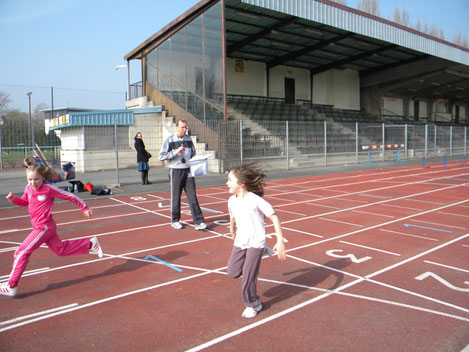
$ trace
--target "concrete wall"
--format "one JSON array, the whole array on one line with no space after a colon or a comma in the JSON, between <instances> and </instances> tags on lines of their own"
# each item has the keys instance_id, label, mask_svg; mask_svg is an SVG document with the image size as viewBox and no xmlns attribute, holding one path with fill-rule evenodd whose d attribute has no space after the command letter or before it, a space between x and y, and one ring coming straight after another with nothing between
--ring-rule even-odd
<instances>
[{"instance_id":1,"label":"concrete wall","mask_svg":"<svg viewBox=\"0 0 469 352\"><path fill-rule=\"evenodd\" d=\"M360 110L360 83L358 71L348 70L337 70L333 69L313 76L313 103L320 104L331 105L336 108L356 110ZM232 94L262 96L267 96L267 76L265 64L260 62L246 60L242 60L242 66L235 66L236 60L228 58L226 70L227 93ZM280 65L271 69L269 75L269 96L275 98L285 98L284 78L292 78L295 80L295 98L303 100L311 100L311 87L309 70Z\"/></svg>"},{"instance_id":2,"label":"concrete wall","mask_svg":"<svg viewBox=\"0 0 469 352\"><path fill-rule=\"evenodd\" d=\"M310 82L309 71L304 69L297 68L285 66L276 66L270 70L270 78L269 87L270 97L285 98L285 78L291 78L295 80L295 99L309 100L311 99L310 86Z\"/></svg>"},{"instance_id":3,"label":"concrete wall","mask_svg":"<svg viewBox=\"0 0 469 352\"><path fill-rule=\"evenodd\" d=\"M228 58L226 61L226 85L228 94L266 96L266 77L265 64L260 62L244 60L242 60L244 64L244 72L236 72L235 65L235 60Z\"/></svg>"},{"instance_id":4,"label":"concrete wall","mask_svg":"<svg viewBox=\"0 0 469 352\"><path fill-rule=\"evenodd\" d=\"M96 171L116 169L116 151L114 145L114 126L82 126L75 127L63 128L58 134L61 140L62 145L61 154L61 162L70 161L75 163L76 172ZM166 123L166 113L158 113L134 114L134 125L130 126L118 126L118 140L119 144L118 155L118 160L119 168L137 168L136 156L136 152L134 148L134 138L137 132L141 132L146 148L152 155L150 162L150 167L162 167L162 163L158 158L159 151L163 142L163 124Z\"/></svg>"},{"instance_id":5,"label":"concrete wall","mask_svg":"<svg viewBox=\"0 0 469 352\"><path fill-rule=\"evenodd\" d=\"M358 71L348 70L338 70L334 69L315 75L313 78L313 104L331 105L335 108L341 109L360 110L360 83Z\"/></svg>"}]
</instances>

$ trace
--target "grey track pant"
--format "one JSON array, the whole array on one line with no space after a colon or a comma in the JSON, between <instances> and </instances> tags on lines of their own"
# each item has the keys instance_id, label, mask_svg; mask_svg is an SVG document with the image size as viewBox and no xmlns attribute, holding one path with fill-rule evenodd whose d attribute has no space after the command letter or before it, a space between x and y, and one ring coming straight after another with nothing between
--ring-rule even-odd
<instances>
[{"instance_id":1,"label":"grey track pant","mask_svg":"<svg viewBox=\"0 0 469 352\"><path fill-rule=\"evenodd\" d=\"M246 307L257 307L261 304L261 300L257 293L257 281L259 273L260 265L264 249L262 248L250 248L244 249L234 246L228 264L227 272L229 277L236 278L242 276L242 298L243 302Z\"/></svg>"}]
</instances>

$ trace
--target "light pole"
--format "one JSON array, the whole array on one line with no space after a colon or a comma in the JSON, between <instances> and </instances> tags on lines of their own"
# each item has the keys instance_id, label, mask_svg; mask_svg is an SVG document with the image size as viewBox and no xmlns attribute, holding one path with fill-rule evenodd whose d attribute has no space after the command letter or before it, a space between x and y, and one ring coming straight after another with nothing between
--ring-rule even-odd
<instances>
[{"instance_id":1,"label":"light pole","mask_svg":"<svg viewBox=\"0 0 469 352\"><path fill-rule=\"evenodd\" d=\"M27 94L28 98L29 112L30 128L30 132L31 148L34 149L35 143L34 135L34 131L32 119L31 110L31 98L32 92L28 92Z\"/></svg>"},{"instance_id":2,"label":"light pole","mask_svg":"<svg viewBox=\"0 0 469 352\"><path fill-rule=\"evenodd\" d=\"M4 120L5 116L0 116L0 171L3 171L3 158L2 141L2 127L4 123Z\"/></svg>"},{"instance_id":3,"label":"light pole","mask_svg":"<svg viewBox=\"0 0 469 352\"><path fill-rule=\"evenodd\" d=\"M126 101L132 99L130 91L130 69L128 65L129 64L120 64L122 65L117 65L113 68L116 70L118 70L121 68L127 68L127 90L125 98Z\"/></svg>"}]
</instances>

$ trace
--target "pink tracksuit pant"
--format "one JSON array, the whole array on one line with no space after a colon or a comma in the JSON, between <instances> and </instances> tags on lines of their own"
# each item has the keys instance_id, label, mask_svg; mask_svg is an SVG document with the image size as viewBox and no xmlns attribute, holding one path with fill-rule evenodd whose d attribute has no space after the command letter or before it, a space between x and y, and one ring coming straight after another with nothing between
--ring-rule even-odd
<instances>
[{"instance_id":1,"label":"pink tracksuit pant","mask_svg":"<svg viewBox=\"0 0 469 352\"><path fill-rule=\"evenodd\" d=\"M57 234L55 222L51 221L46 225L34 229L15 252L14 257L13 268L9 280L9 284L13 287L17 285L26 267L32 252L44 243L58 256L64 256L85 254L89 254L90 240L86 238L84 239L68 240L62 241Z\"/></svg>"}]
</instances>

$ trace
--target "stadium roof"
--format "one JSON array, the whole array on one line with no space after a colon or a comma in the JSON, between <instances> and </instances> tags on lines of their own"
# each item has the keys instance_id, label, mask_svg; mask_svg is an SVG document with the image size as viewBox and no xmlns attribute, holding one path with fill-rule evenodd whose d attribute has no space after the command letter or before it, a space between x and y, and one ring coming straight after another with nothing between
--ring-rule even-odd
<instances>
[{"instance_id":1,"label":"stadium roof","mask_svg":"<svg viewBox=\"0 0 469 352\"><path fill-rule=\"evenodd\" d=\"M264 62L268 68L283 65L308 69L313 75L332 69L351 69L359 72L362 90L366 89L383 94L388 93L424 99L431 97L442 98L469 103L469 50L456 45L372 15L326 0L225 0L225 32L227 57ZM138 59L157 46L216 2L218 0L202 0L190 9L125 56L126 60Z\"/></svg>"}]
</instances>

